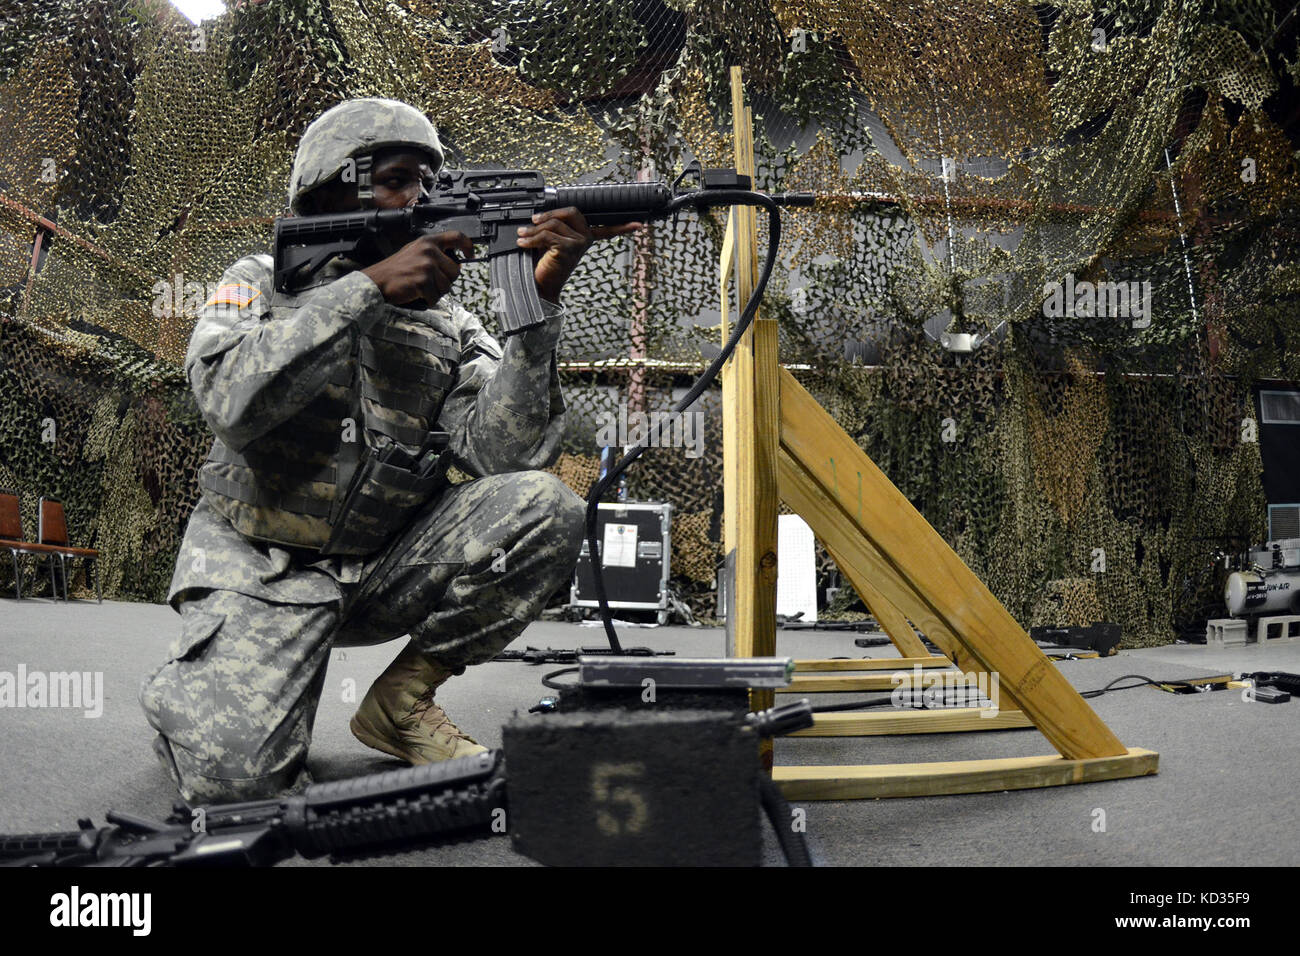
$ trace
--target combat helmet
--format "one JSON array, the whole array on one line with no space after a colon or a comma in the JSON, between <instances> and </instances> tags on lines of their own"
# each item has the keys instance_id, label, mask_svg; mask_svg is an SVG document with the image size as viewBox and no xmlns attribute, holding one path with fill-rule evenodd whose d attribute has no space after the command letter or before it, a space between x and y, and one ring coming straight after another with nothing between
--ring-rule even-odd
<instances>
[{"instance_id":1,"label":"combat helmet","mask_svg":"<svg viewBox=\"0 0 1300 956\"><path fill-rule=\"evenodd\" d=\"M377 98L359 98L342 102L329 109L309 125L303 135L297 150L288 189L290 207L296 213L301 212L301 202L305 195L340 175L350 160L354 161L358 195L364 209L373 204L370 175L374 154L382 149L403 146L422 150L430 154L435 172L443 165L444 153L435 128L425 115L414 107L396 100Z\"/></svg>"}]
</instances>

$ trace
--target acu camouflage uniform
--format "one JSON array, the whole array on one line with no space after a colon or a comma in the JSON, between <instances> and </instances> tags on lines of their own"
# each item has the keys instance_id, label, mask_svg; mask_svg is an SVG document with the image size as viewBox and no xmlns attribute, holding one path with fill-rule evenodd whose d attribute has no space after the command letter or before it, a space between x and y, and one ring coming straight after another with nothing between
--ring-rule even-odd
<instances>
[{"instance_id":1,"label":"acu camouflage uniform","mask_svg":"<svg viewBox=\"0 0 1300 956\"><path fill-rule=\"evenodd\" d=\"M521 632L571 574L581 539L584 503L556 478L540 471L558 455L565 414L555 354L564 310L544 301L547 324L508 338L504 351L473 315L445 296L433 310L393 307L356 264L336 258L309 289L289 297L274 292L271 257L259 254L236 261L221 281L235 292L219 294L201 311L184 365L199 406L217 440L200 474L201 496L182 543L167 601L182 615L181 633L141 692L141 704L158 735L154 748L189 803L208 803L273 796L311 782L304 763L331 647L375 644L411 635L410 647L454 673L494 656ZM334 535L340 460L347 457L349 427L356 447L387 448L411 466L371 487L374 497L352 516L357 525L346 535ZM449 443L443 456L422 454L431 431L447 432ZM449 462L477 479L449 488L441 478Z\"/></svg>"}]
</instances>

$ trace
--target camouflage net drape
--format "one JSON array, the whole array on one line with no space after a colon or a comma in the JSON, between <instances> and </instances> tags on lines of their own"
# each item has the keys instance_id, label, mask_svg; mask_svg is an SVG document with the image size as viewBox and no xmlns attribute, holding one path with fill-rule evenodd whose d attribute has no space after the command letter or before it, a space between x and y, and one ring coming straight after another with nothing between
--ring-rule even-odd
<instances>
[{"instance_id":1,"label":"camouflage net drape","mask_svg":"<svg viewBox=\"0 0 1300 956\"><path fill-rule=\"evenodd\" d=\"M1221 542L1265 536L1258 444L1249 439L1252 381L1294 377L1300 338L1296 148L1265 106L1296 85L1300 54L1269 3L1194 0L1075 0L1050 6L994 0L246 0L196 28L160 0L0 0L0 487L19 489L29 536L40 494L64 500L75 543L102 549L106 597L158 601L164 596L209 440L180 368L196 311L230 262L268 246L298 135L324 108L352 95L396 96L429 112L456 163L541 169L554 182L672 178L689 159L731 166L729 65L742 65L754 114L760 188L817 190L816 209L786 213L786 243L764 307L781 322L781 356L1023 624L1119 621L1129 646L1171 641L1178 623L1215 598L1212 577L1195 577ZM596 246L564 294L571 316L562 348L572 424L557 472L584 496L596 472L599 428L620 407L664 411L716 349L721 214ZM720 392L705 395L702 455L657 447L630 471L630 496L675 504L674 582L700 614L712 613L721 506ZM1052 313L1048 288L1065 279L1150 289L1142 317ZM470 308L486 304L486 272L465 271L457 295ZM963 356L939 344L943 332L977 334L982 344Z\"/></svg>"}]
</instances>

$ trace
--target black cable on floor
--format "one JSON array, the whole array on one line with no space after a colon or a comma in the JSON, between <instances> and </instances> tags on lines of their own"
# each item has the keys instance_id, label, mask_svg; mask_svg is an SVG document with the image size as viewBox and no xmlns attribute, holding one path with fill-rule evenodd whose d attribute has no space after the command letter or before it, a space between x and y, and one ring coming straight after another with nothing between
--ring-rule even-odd
<instances>
[{"instance_id":1,"label":"black cable on floor","mask_svg":"<svg viewBox=\"0 0 1300 956\"><path fill-rule=\"evenodd\" d=\"M1080 696L1086 699L1099 697L1109 692L1147 686L1154 686L1163 688L1184 687L1193 689L1210 686L1205 684L1196 684L1189 680L1157 680L1141 675L1130 674L1119 677L1103 688L1080 692ZM812 708L813 713L827 713L841 711L853 711L867 708L887 706L893 703L892 691L889 696L863 701L822 705ZM1115 685L1124 680L1137 680L1137 683L1117 687ZM906 709L915 709L910 706Z\"/></svg>"},{"instance_id":2,"label":"black cable on floor","mask_svg":"<svg viewBox=\"0 0 1300 956\"><path fill-rule=\"evenodd\" d=\"M873 707L882 707L894 703L891 690L886 697L862 701L855 701L846 703L826 704L811 708L814 714L842 711L853 711ZM979 699L973 699L973 695L960 692L954 695L945 695L944 702L933 707L918 706L911 703L903 705L898 709L952 709L964 707L979 707ZM910 692L915 695L912 699L916 699L926 691L914 689Z\"/></svg>"},{"instance_id":3,"label":"black cable on floor","mask_svg":"<svg viewBox=\"0 0 1300 956\"><path fill-rule=\"evenodd\" d=\"M572 684L556 683L552 679L564 674L575 673L580 670L580 666L572 666L558 669L548 673L541 678L543 685L549 689L556 690L562 690L566 688L576 686Z\"/></svg>"},{"instance_id":4,"label":"black cable on floor","mask_svg":"<svg viewBox=\"0 0 1300 956\"><path fill-rule=\"evenodd\" d=\"M1129 674L1118 677L1105 687L1095 690L1080 692L1080 696L1086 699L1099 697L1108 692L1129 689L1146 686L1154 686L1163 688L1184 687L1194 689L1210 686L1206 684L1195 684L1188 680L1155 680L1142 675ZM1119 687L1114 686L1119 682L1125 680L1136 680L1140 682Z\"/></svg>"},{"instance_id":5,"label":"black cable on floor","mask_svg":"<svg viewBox=\"0 0 1300 956\"><path fill-rule=\"evenodd\" d=\"M793 867L811 867L812 863L803 833L795 830L791 824L793 814L779 787L766 773L759 772L760 799L764 810L771 824L788 866Z\"/></svg>"},{"instance_id":6,"label":"black cable on floor","mask_svg":"<svg viewBox=\"0 0 1300 956\"><path fill-rule=\"evenodd\" d=\"M875 699L868 701L859 701L847 703L831 704L816 706L812 708L814 714L841 711L856 710L871 707L886 706L892 704L892 696L888 696L881 699Z\"/></svg>"}]
</instances>

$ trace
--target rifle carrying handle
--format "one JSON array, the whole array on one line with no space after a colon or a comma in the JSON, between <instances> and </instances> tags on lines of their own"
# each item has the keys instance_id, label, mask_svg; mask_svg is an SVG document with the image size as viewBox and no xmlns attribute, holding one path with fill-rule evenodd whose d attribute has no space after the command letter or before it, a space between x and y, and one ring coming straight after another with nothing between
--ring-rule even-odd
<instances>
[{"instance_id":1,"label":"rifle carrying handle","mask_svg":"<svg viewBox=\"0 0 1300 956\"><path fill-rule=\"evenodd\" d=\"M531 249L516 249L491 257L490 278L493 291L491 301L494 308L500 303L501 310L498 315L502 336L509 336L544 324L545 318L534 277L534 265Z\"/></svg>"}]
</instances>

